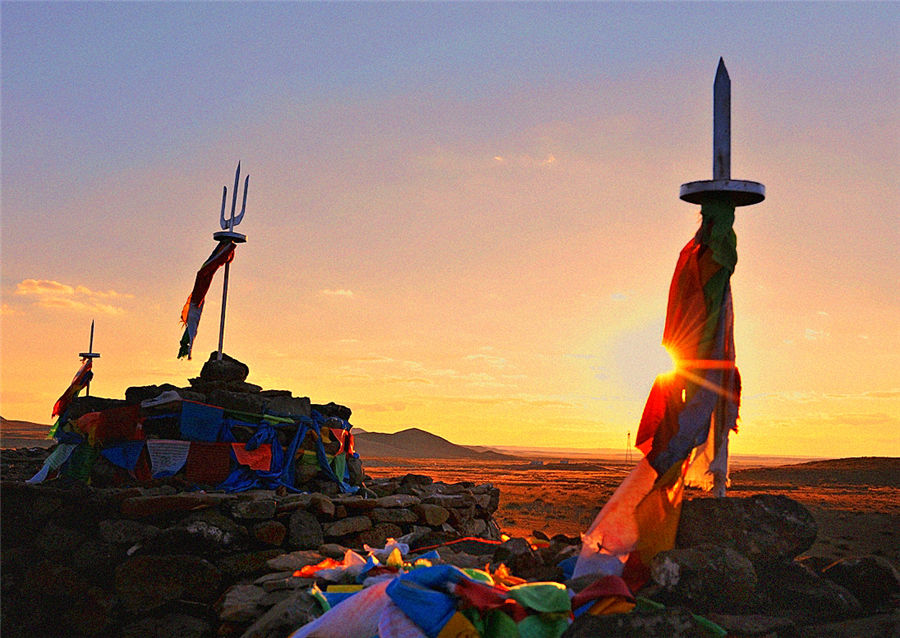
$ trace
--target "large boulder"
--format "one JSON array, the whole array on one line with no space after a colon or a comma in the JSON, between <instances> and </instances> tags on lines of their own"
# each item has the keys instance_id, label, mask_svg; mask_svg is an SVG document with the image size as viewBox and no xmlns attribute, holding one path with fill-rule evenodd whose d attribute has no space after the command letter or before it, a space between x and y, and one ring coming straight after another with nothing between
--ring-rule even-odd
<instances>
[{"instance_id":1,"label":"large boulder","mask_svg":"<svg viewBox=\"0 0 900 638\"><path fill-rule=\"evenodd\" d=\"M852 618L859 615L862 610L859 602L850 591L820 575L807 566L800 563L793 563L789 565L771 569L761 577L759 594L765 601L764 606L769 612L782 617L787 617L802 625Z\"/></svg>"},{"instance_id":2,"label":"large boulder","mask_svg":"<svg viewBox=\"0 0 900 638\"><path fill-rule=\"evenodd\" d=\"M812 546L815 541L818 529L815 520L805 507L796 501L780 495L761 494L745 498L699 498L683 502L675 548L686 548L711 542L732 549L742 554L752 562L758 573L772 566L787 564Z\"/></svg>"},{"instance_id":3,"label":"large boulder","mask_svg":"<svg viewBox=\"0 0 900 638\"><path fill-rule=\"evenodd\" d=\"M865 609L872 610L890 607L893 600L900 592L900 572L884 557L870 555L842 559L826 567L822 573L826 578L850 591Z\"/></svg>"},{"instance_id":4,"label":"large boulder","mask_svg":"<svg viewBox=\"0 0 900 638\"><path fill-rule=\"evenodd\" d=\"M200 375L200 379L204 381L224 381L226 382L235 381L244 382L249 374L249 367L245 364L223 353L220 360L217 352L212 352L209 358L202 368Z\"/></svg>"},{"instance_id":5,"label":"large boulder","mask_svg":"<svg viewBox=\"0 0 900 638\"><path fill-rule=\"evenodd\" d=\"M682 604L702 613L714 609L718 610L737 609L750 601L757 585L757 575L750 561L732 549L710 544L703 544L688 548L675 549L659 553L650 563L651 581L660 588L658 599L668 603Z\"/></svg>"}]
</instances>

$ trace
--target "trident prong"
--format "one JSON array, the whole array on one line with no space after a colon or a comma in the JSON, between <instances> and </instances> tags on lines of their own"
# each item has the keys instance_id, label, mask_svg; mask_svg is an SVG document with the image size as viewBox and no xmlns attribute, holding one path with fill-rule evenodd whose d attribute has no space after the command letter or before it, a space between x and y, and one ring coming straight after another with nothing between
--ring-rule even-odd
<instances>
[{"instance_id":1,"label":"trident prong","mask_svg":"<svg viewBox=\"0 0 900 638\"><path fill-rule=\"evenodd\" d=\"M237 193L240 175L240 160L236 170L232 198L232 205L230 218L226 219L225 214L225 205L227 193L227 186L223 187L223 195L222 206L220 216L220 225L222 229L230 231L241 222L245 212L246 207L247 191L249 183L249 175L245 177L242 208L239 214L235 216Z\"/></svg>"}]
</instances>

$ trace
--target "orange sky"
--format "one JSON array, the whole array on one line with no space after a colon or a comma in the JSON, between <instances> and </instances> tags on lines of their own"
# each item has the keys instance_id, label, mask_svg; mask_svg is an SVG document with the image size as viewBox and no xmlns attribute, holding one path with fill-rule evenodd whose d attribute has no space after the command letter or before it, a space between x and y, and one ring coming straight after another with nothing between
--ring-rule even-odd
<instances>
[{"instance_id":1,"label":"orange sky","mask_svg":"<svg viewBox=\"0 0 900 638\"><path fill-rule=\"evenodd\" d=\"M222 274L213 283L191 361L178 361L179 313L201 263L213 248L222 184L230 187L237 159L251 178L242 244L232 264L225 351L250 365L249 382L351 407L354 425L383 432L418 426L458 443L620 448L636 426L653 378L667 366L661 338L669 280L679 251L696 230L698 210L676 198L681 183L710 177L711 85L719 54L725 57L733 82L733 176L766 183L767 201L736 213L739 261L733 279L737 358L744 386L741 432L731 440L734 453L815 456L900 455L900 323L898 319L898 86L895 5L770 5L718 11L721 34L700 45L669 24L697 7L602 5L525 7L426 5L346 13L340 6L150 5L3 7L2 299L0 405L4 418L49 422L52 404L71 379L96 319L94 394L121 398L129 385L186 383L216 346ZM235 53L206 31L184 44L191 19L207 25L216 11L232 11L255 48ZM280 24L284 12L312 11L301 22L317 34L312 44ZM610 31L605 12L618 12L619 30ZM632 44L636 33L650 30L653 42ZM121 35L103 40L111 23ZM390 32L398 45L381 44Z\"/></svg>"}]
</instances>

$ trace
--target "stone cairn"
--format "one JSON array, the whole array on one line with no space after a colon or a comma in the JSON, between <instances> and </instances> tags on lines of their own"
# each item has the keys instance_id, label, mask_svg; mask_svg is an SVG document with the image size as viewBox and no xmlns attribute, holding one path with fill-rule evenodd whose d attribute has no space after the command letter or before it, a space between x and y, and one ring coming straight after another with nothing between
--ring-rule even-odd
<instances>
[{"instance_id":1,"label":"stone cairn","mask_svg":"<svg viewBox=\"0 0 900 638\"><path fill-rule=\"evenodd\" d=\"M304 493L292 493L282 488L231 493L199 490L181 475L141 483L121 480L123 471L97 457L89 483L66 478L30 486L19 481L2 482L2 615L5 636L183 636L240 635L250 621L300 588L308 589L313 580L291 577L295 570L328 557L340 559L348 549L382 548L391 538L422 547L471 536L494 541L501 537L493 516L499 504L499 490L488 484L433 482L430 477L413 475L378 480L365 476L360 459L348 460L350 482L360 488L356 494L342 494L337 483L326 478L315 465L296 463L297 483ZM266 390L246 382L247 366L227 356L218 362L213 354L187 388L171 385L130 387L123 401L92 396L74 400L68 419L140 402L173 391L181 398L244 413L309 417L313 408L327 418L350 419L350 409L337 404L313 405L307 397L294 397L290 391ZM147 438L179 439L178 418L145 420ZM252 429L235 427L231 429L238 443L250 439ZM296 431L284 426L278 432L284 446ZM315 450L315 438L307 436L298 452ZM335 454L338 441L325 442L326 453Z\"/></svg>"}]
</instances>

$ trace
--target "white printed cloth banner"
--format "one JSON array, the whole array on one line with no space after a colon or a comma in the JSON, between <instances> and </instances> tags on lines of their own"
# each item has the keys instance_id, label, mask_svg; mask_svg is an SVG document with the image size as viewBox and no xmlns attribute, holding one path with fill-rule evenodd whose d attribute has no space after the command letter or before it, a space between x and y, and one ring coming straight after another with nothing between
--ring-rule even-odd
<instances>
[{"instance_id":1,"label":"white printed cloth banner","mask_svg":"<svg viewBox=\"0 0 900 638\"><path fill-rule=\"evenodd\" d=\"M153 478L172 476L182 469L185 465L190 447L190 441L154 439L147 439L146 444L151 467L151 473Z\"/></svg>"}]
</instances>

